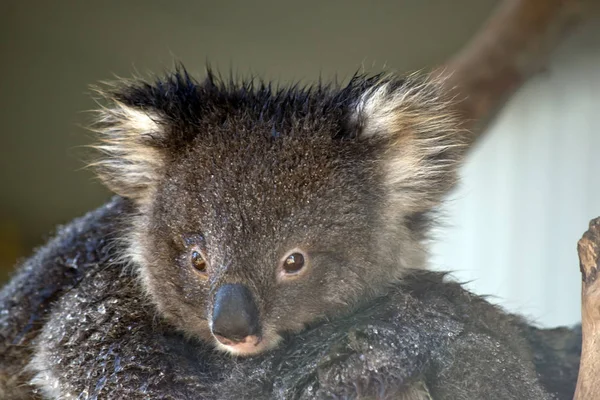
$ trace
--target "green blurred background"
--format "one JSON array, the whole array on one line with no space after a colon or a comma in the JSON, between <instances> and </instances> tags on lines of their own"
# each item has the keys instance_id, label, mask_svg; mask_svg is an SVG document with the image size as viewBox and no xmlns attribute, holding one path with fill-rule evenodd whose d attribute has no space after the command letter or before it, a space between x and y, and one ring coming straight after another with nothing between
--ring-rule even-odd
<instances>
[{"instance_id":1,"label":"green blurred background","mask_svg":"<svg viewBox=\"0 0 600 400\"><path fill-rule=\"evenodd\" d=\"M363 1L191 1L4 1L0 2L0 117L2 129L0 136L0 266L4 278L16 260L47 239L54 227L101 204L109 195L83 166L86 152L81 146L94 140L83 127L88 119L85 111L94 108L88 92L88 85L115 76L129 76L133 73L161 72L181 60L195 76L202 78L206 61L221 70L255 73L268 79L312 81L319 78L347 77L361 67L376 71L386 67L402 72L434 66L456 51L475 31L498 1L486 0L450 2L445 0Z\"/></svg>"},{"instance_id":2,"label":"green blurred background","mask_svg":"<svg viewBox=\"0 0 600 400\"><path fill-rule=\"evenodd\" d=\"M55 227L101 204L110 194L83 168L86 152L81 146L92 142L91 134L82 128L88 117L84 111L95 108L87 90L90 84L118 75L127 77L134 73L160 72L171 67L175 61L182 61L195 76L201 78L207 61L220 70L257 74L268 79L312 81L319 78L347 77L362 66L375 71L385 67L404 72L436 65L458 50L473 34L498 2L491 0L445 0L325 1L319 0L291 1L182 1L134 0L126 1L0 0L0 222L0 281L7 277L17 259L28 254L51 235Z\"/></svg>"}]
</instances>

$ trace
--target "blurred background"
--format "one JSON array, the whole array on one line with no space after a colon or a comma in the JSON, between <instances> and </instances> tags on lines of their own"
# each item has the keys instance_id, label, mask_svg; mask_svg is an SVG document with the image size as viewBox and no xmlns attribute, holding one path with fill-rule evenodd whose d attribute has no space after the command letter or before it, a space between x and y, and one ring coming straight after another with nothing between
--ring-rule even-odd
<instances>
[{"instance_id":1,"label":"blurred background","mask_svg":"<svg viewBox=\"0 0 600 400\"><path fill-rule=\"evenodd\" d=\"M0 0L0 281L7 279L15 262L51 236L55 226L98 206L110 196L84 167L85 150L81 146L93 142L90 134L80 127L89 121L85 111L94 108L87 86L100 80L166 70L181 60L196 77L203 78L205 62L224 72L250 73L282 82L346 78L361 67L376 72L384 68L402 73L435 66L451 56L471 37L499 2L494 0L270 1L117 0L89 1ZM590 219L600 215L600 157L596 156L600 145L600 16L594 16L562 44L547 68L514 96L474 151L462 172L464 181L448 202L446 224L437 234L433 263L435 268L454 271L455 278L469 282L467 287L546 326L579 322L580 286L576 243Z\"/></svg>"}]
</instances>

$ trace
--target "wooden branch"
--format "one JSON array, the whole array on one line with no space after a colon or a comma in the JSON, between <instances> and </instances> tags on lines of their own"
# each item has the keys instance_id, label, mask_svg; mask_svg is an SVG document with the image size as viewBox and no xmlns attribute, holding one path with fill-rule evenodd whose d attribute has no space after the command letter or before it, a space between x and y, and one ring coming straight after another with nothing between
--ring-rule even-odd
<instances>
[{"instance_id":1,"label":"wooden branch","mask_svg":"<svg viewBox=\"0 0 600 400\"><path fill-rule=\"evenodd\" d=\"M437 71L444 77L449 92L459 100L456 107L464 122L464 127L471 132L470 144L474 143L508 98L529 78L543 67L552 51L566 35L583 17L586 6L599 0L505 0L482 28L464 49Z\"/></svg>"},{"instance_id":2,"label":"wooden branch","mask_svg":"<svg viewBox=\"0 0 600 400\"><path fill-rule=\"evenodd\" d=\"M600 395L600 280L598 274L600 266L600 218L596 218L590 222L588 229L578 243L578 251L580 262L580 269L582 276L582 290L581 294L582 306L582 353L580 361L580 366L575 396L575 400L588 400L597 399Z\"/></svg>"}]
</instances>

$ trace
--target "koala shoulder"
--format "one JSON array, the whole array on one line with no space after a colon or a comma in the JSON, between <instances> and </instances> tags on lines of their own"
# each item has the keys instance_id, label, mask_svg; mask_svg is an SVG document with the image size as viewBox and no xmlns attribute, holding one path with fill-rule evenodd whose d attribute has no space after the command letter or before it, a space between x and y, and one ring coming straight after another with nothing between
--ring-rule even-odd
<instances>
[{"instance_id":1,"label":"koala shoulder","mask_svg":"<svg viewBox=\"0 0 600 400\"><path fill-rule=\"evenodd\" d=\"M24 391L23 382L25 378L21 372L28 361L31 351L30 344L37 336L42 325L54 302L65 292L72 288L97 266L105 264L111 256L110 249L113 245L114 234L117 228L119 216L126 212L127 207L123 199L115 199L102 207L58 229L56 236L45 245L39 248L34 255L22 263L11 280L0 292L0 355L0 398L19 398L17 393Z\"/></svg>"}]
</instances>

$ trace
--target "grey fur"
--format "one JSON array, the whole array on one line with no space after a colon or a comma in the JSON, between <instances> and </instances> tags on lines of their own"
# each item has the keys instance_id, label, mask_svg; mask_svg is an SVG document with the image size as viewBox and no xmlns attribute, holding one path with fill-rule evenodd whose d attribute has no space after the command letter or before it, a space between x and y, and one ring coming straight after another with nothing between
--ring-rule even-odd
<instances>
[{"instance_id":1,"label":"grey fur","mask_svg":"<svg viewBox=\"0 0 600 400\"><path fill-rule=\"evenodd\" d=\"M435 399L549 399L548 390L564 400L573 396L581 334L578 330L539 330L527 325L518 317L511 316L446 280L442 274L417 270L406 275L403 284L389 289L389 293L334 319L313 324L300 334L288 335L278 348L257 357L235 358L213 350L211 345L181 335L158 316L144 295L130 267L112 261L121 249L112 244L120 229L120 222L132 212L126 202L118 200L63 229L58 237L40 251L0 294L0 306L9 312L0 325L1 347L0 371L6 376L20 370L34 353L35 384L49 394L61 393L61 398L102 399L323 399L336 398L419 399L427 392ZM32 375L23 375L19 386L2 383L3 399L25 399L31 397L31 388L25 384ZM43 322L29 326L32 316Z\"/></svg>"},{"instance_id":2,"label":"grey fur","mask_svg":"<svg viewBox=\"0 0 600 400\"><path fill-rule=\"evenodd\" d=\"M405 270L425 267L426 260L425 238L428 230L427 216L456 181L456 169L462 157L463 136L436 82L414 77L402 80L390 76L356 77L345 87L323 86L273 89L265 84L250 82L223 82L210 74L205 83L196 83L184 71L155 82L128 82L112 85L105 94L110 104L101 110L96 129L102 138L98 148L106 155L95 163L103 180L118 193L135 201L137 212L125 237L128 246L123 255L136 266L143 286L162 315L184 332L214 343L209 326L215 291L224 284L242 283L249 288L258 305L264 349L275 347L282 333L301 331L307 323L335 315L356 303L382 293L386 286L400 280ZM309 255L310 271L292 282L279 282L276 278L281 257L296 247ZM208 280L199 279L190 262L190 251L201 249L209 265Z\"/></svg>"},{"instance_id":3,"label":"grey fur","mask_svg":"<svg viewBox=\"0 0 600 400\"><path fill-rule=\"evenodd\" d=\"M95 163L108 186L124 197L70 226L28 262L0 295L3 312L0 327L3 340L0 389L17 399L30 394L20 385L29 380L48 398L342 398L467 399L490 398L552 398L539 381L528 335L539 332L444 279L443 274L426 272L426 242L432 214L446 192L453 187L463 152L463 138L435 81L356 76L348 86L276 89L264 84L221 82L212 75L200 84L181 71L158 82L123 82L104 92L111 104L101 110L96 129L103 136L97 148L107 155ZM215 350L209 324L215 290L225 283L241 283L249 288L258 305L265 353L244 360ZM280 259L293 248L300 248L309 258L306 272L292 281L277 280ZM571 371L573 358L559 357L540 332L533 341L546 361L555 357L554 371ZM208 279L200 278L189 262L192 249L201 250L209 264ZM542 382L555 393L569 392L572 384L569 374L558 387ZM577 337L577 332L565 331L565 337Z\"/></svg>"}]
</instances>

